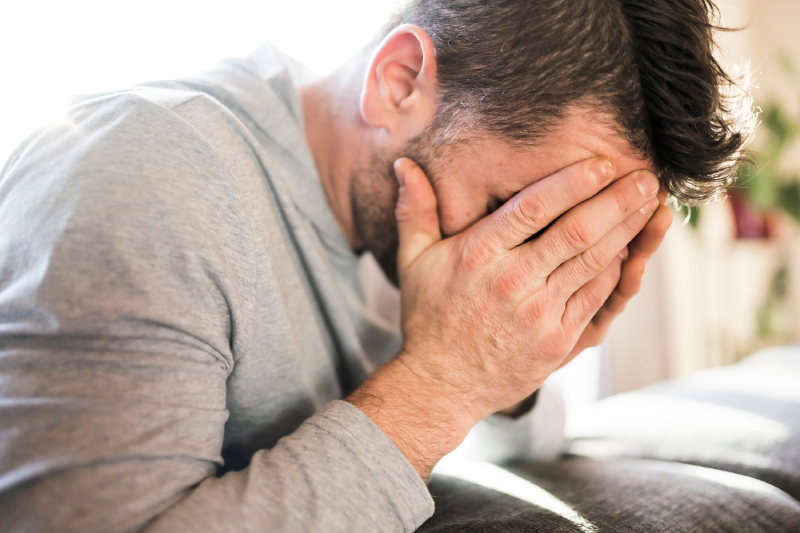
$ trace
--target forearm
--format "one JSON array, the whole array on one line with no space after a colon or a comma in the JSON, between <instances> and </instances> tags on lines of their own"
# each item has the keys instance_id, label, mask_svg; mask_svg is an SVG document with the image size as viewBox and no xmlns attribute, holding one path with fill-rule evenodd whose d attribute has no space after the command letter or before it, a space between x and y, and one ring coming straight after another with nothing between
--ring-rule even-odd
<instances>
[{"instance_id":1,"label":"forearm","mask_svg":"<svg viewBox=\"0 0 800 533\"><path fill-rule=\"evenodd\" d=\"M342 402L334 402L323 411L309 419L292 434L280 440L274 448L256 453L247 469L207 480L151 526L147 533L210 531L246 531L371 532L375 530L412 533L433 513L433 502L425 487L390 442L361 412Z\"/></svg>"},{"instance_id":2,"label":"forearm","mask_svg":"<svg viewBox=\"0 0 800 533\"><path fill-rule=\"evenodd\" d=\"M453 451L463 440L471 428L482 417L473 412L468 403L459 400L442 387L415 374L399 358L395 358L376 372L346 400L366 414L392 441L411 464L422 479L427 481L433 468L443 456Z\"/></svg>"},{"instance_id":3,"label":"forearm","mask_svg":"<svg viewBox=\"0 0 800 533\"><path fill-rule=\"evenodd\" d=\"M64 457L65 440L39 435L40 448L53 450L53 460L43 453L36 453L38 474L0 491L0 531L13 530L23 524L36 531L145 531L149 533L209 533L237 531L370 533L376 531L412 533L433 513L433 502L424 484L395 447L370 420L351 405L335 401L278 442L273 448L255 453L248 468L215 478L213 461L191 456L190 449L214 438L207 435L162 435L160 441L172 439L183 443L161 447L137 433L132 435L145 443L116 455L101 442L84 448L87 454ZM31 475L31 463L22 464L7 477ZM13 447L18 458L23 452Z\"/></svg>"}]
</instances>

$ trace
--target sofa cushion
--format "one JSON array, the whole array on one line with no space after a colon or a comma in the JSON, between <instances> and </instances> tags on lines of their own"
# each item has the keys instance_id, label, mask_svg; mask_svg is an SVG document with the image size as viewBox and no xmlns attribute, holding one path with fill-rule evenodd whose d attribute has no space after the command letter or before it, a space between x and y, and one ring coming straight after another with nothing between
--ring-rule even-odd
<instances>
[{"instance_id":1,"label":"sofa cushion","mask_svg":"<svg viewBox=\"0 0 800 533\"><path fill-rule=\"evenodd\" d=\"M800 348L779 348L757 354L735 365L705 371L636 391L611 397L600 402L575 423L570 424L570 435L574 440L569 451L576 454L595 457L634 457L676 461L739 473L765 481L800 499Z\"/></svg>"},{"instance_id":2,"label":"sofa cushion","mask_svg":"<svg viewBox=\"0 0 800 533\"><path fill-rule=\"evenodd\" d=\"M643 460L598 460L573 457L550 463L517 463L502 468L485 463L470 463L450 466L442 472L435 473L429 487L436 504L435 514L418 531L430 533L509 533L513 532L562 533L693 532L728 533L797 533L800 529L800 504L783 492L763 482L735 474L682 464Z\"/></svg>"}]
</instances>

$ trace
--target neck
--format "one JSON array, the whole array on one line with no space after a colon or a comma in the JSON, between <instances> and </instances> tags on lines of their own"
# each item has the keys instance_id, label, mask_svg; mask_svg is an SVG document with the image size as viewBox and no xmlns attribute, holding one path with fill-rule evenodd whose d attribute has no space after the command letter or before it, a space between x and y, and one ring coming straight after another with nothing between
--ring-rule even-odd
<instances>
[{"instance_id":1,"label":"neck","mask_svg":"<svg viewBox=\"0 0 800 533\"><path fill-rule=\"evenodd\" d=\"M312 153L328 203L341 230L353 250L360 249L361 241L354 223L350 192L352 174L361 156L366 131L359 108L360 80L357 72L364 73L354 65L348 65L326 78L300 88L303 102L306 139Z\"/></svg>"}]
</instances>

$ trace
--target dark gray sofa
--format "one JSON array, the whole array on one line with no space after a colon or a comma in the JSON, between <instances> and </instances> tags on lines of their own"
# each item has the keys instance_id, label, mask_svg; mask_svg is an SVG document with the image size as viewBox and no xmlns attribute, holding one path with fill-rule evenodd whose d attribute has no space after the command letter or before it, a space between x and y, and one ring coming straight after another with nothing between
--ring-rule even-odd
<instances>
[{"instance_id":1,"label":"dark gray sofa","mask_svg":"<svg viewBox=\"0 0 800 533\"><path fill-rule=\"evenodd\" d=\"M736 365L703 372L603 400L575 426L570 454L552 463L514 463L497 467L490 465L464 465L464 471L450 476L435 475L429 486L438 510L419 531L456 533L491 532L584 533L625 532L800 533L800 348L781 348L757 354Z\"/></svg>"}]
</instances>

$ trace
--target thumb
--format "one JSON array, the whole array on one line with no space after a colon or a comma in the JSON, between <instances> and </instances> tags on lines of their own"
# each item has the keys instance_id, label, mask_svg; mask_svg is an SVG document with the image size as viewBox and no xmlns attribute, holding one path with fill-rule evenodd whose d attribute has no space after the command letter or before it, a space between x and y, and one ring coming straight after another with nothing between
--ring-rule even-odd
<instances>
[{"instance_id":1,"label":"thumb","mask_svg":"<svg viewBox=\"0 0 800 533\"><path fill-rule=\"evenodd\" d=\"M401 275L416 259L423 252L441 239L437 209L437 199L429 180L421 168L409 158L400 158L395 161L394 168L400 186L396 214L399 235L398 268Z\"/></svg>"}]
</instances>

